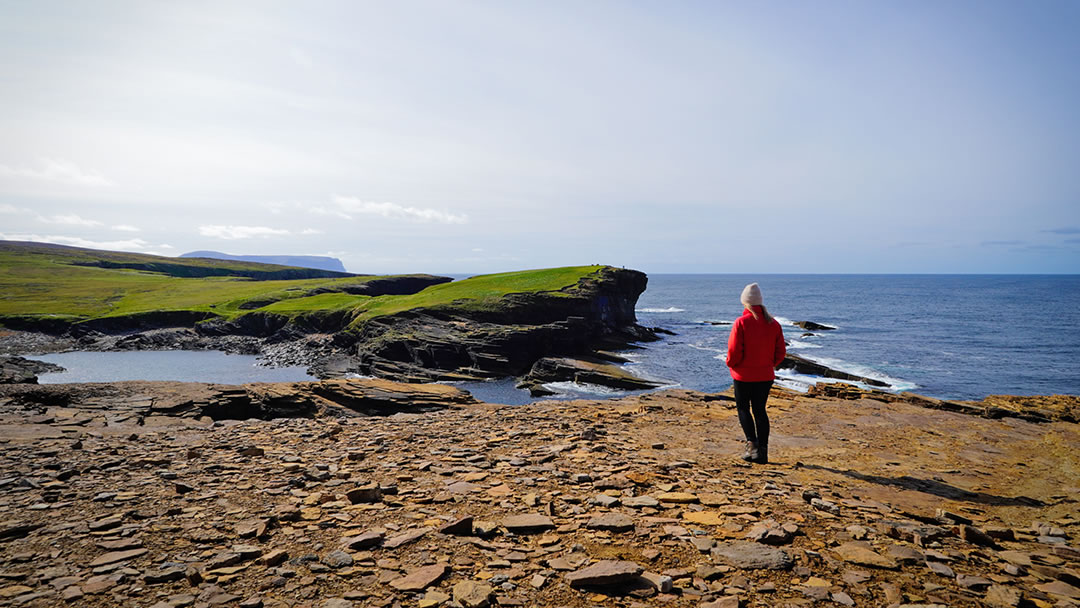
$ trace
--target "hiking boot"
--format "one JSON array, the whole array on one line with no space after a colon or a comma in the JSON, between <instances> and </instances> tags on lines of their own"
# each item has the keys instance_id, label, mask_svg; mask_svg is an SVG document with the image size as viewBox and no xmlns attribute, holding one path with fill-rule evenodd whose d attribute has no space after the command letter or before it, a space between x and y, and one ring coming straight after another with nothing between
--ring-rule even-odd
<instances>
[{"instance_id":1,"label":"hiking boot","mask_svg":"<svg viewBox=\"0 0 1080 608\"><path fill-rule=\"evenodd\" d=\"M759 456L759 452L758 443L751 441L746 441L746 449L742 457L743 460L749 462L754 462Z\"/></svg>"},{"instance_id":2,"label":"hiking boot","mask_svg":"<svg viewBox=\"0 0 1080 608\"><path fill-rule=\"evenodd\" d=\"M757 446L756 455L752 462L759 464L768 464L768 443L762 443Z\"/></svg>"}]
</instances>

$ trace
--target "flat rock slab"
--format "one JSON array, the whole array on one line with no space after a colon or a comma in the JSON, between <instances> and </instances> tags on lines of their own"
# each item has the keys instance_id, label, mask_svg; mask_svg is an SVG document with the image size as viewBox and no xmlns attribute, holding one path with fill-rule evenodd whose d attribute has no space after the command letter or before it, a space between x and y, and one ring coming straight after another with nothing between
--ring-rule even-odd
<instances>
[{"instance_id":1,"label":"flat rock slab","mask_svg":"<svg viewBox=\"0 0 1080 608\"><path fill-rule=\"evenodd\" d=\"M761 569L784 570L790 569L794 563L792 557L785 551L757 543L751 542L730 542L728 543L720 543L712 549L712 556L716 560L738 568L747 569Z\"/></svg>"},{"instance_id":2,"label":"flat rock slab","mask_svg":"<svg viewBox=\"0 0 1080 608\"><path fill-rule=\"evenodd\" d=\"M98 557L90 563L90 567L96 567L119 562L134 558L145 554L149 551L144 548L139 548L130 550L110 552Z\"/></svg>"},{"instance_id":3,"label":"flat rock slab","mask_svg":"<svg viewBox=\"0 0 1080 608\"><path fill-rule=\"evenodd\" d=\"M571 587L602 586L624 583L635 579L645 570L636 563L630 561L604 560L580 570L567 574L566 578Z\"/></svg>"},{"instance_id":4,"label":"flat rock slab","mask_svg":"<svg viewBox=\"0 0 1080 608\"><path fill-rule=\"evenodd\" d=\"M629 516L619 513L608 513L591 518L586 525L587 528L615 532L626 532L631 531L635 528L633 520Z\"/></svg>"},{"instance_id":5,"label":"flat rock slab","mask_svg":"<svg viewBox=\"0 0 1080 608\"><path fill-rule=\"evenodd\" d=\"M724 515L717 511L688 511L683 513L682 517L686 522L702 525L717 526L721 526L726 523L726 519Z\"/></svg>"},{"instance_id":6,"label":"flat rock slab","mask_svg":"<svg viewBox=\"0 0 1080 608\"><path fill-rule=\"evenodd\" d=\"M696 503L699 499L697 495L691 493L681 492L669 492L659 494L656 498L661 502L677 504L685 504Z\"/></svg>"},{"instance_id":7,"label":"flat rock slab","mask_svg":"<svg viewBox=\"0 0 1080 608\"><path fill-rule=\"evenodd\" d=\"M384 537L384 532L369 531L362 534L355 536L342 537L342 545L351 550L363 550L378 546L383 543Z\"/></svg>"},{"instance_id":8,"label":"flat rock slab","mask_svg":"<svg viewBox=\"0 0 1080 608\"><path fill-rule=\"evenodd\" d=\"M465 516L449 522L438 529L439 533L450 535L465 536L469 536L473 535L474 518L470 516Z\"/></svg>"},{"instance_id":9,"label":"flat rock slab","mask_svg":"<svg viewBox=\"0 0 1080 608\"><path fill-rule=\"evenodd\" d=\"M394 580L390 582L390 586L400 591L413 592L425 589L439 580L449 572L450 567L444 563L421 567L411 571L405 576Z\"/></svg>"},{"instance_id":10,"label":"flat rock slab","mask_svg":"<svg viewBox=\"0 0 1080 608\"><path fill-rule=\"evenodd\" d=\"M846 562L871 567L885 569L897 569L898 566L895 560L881 555L869 548L860 544L848 542L840 545L834 549L835 554Z\"/></svg>"},{"instance_id":11,"label":"flat rock slab","mask_svg":"<svg viewBox=\"0 0 1080 608\"><path fill-rule=\"evenodd\" d=\"M384 548L393 549L415 541L426 535L428 531L427 529L423 529L406 532L385 540L382 545Z\"/></svg>"},{"instance_id":12,"label":"flat rock slab","mask_svg":"<svg viewBox=\"0 0 1080 608\"><path fill-rule=\"evenodd\" d=\"M493 592L493 588L490 585L469 580L465 580L456 584L453 589L453 598L456 603L464 608L485 608L490 605L490 598Z\"/></svg>"},{"instance_id":13,"label":"flat rock slab","mask_svg":"<svg viewBox=\"0 0 1080 608\"><path fill-rule=\"evenodd\" d=\"M503 520L502 525L509 531L516 533L538 532L552 529L556 526L549 517L539 514L524 514L520 515L509 516Z\"/></svg>"}]
</instances>

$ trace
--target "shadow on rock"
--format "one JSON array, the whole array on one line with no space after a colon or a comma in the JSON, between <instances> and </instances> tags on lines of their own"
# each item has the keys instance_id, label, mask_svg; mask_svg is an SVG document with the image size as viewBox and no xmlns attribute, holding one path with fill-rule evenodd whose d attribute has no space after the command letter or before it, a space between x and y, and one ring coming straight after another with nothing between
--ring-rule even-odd
<instances>
[{"instance_id":1,"label":"shadow on rock","mask_svg":"<svg viewBox=\"0 0 1080 608\"><path fill-rule=\"evenodd\" d=\"M862 481L930 494L947 499L996 506L1012 506L1041 507L1046 505L1042 501L1024 496L1010 497L970 491L938 481L918 478L907 475L899 477L890 477L866 474L851 470L844 470L812 464L802 464L803 468L814 470L826 471Z\"/></svg>"}]
</instances>

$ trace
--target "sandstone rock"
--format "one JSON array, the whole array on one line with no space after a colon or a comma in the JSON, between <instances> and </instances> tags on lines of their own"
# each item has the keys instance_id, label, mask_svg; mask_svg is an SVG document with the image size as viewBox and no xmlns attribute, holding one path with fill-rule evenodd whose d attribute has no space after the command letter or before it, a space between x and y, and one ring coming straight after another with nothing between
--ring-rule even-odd
<instances>
[{"instance_id":1,"label":"sandstone rock","mask_svg":"<svg viewBox=\"0 0 1080 608\"><path fill-rule=\"evenodd\" d=\"M418 608L434 608L443 604L452 599L452 596L437 590L433 589L428 591L419 601Z\"/></svg>"},{"instance_id":2,"label":"sandstone rock","mask_svg":"<svg viewBox=\"0 0 1080 608\"><path fill-rule=\"evenodd\" d=\"M428 531L427 529L420 529L406 532L387 539L382 544L383 547L389 549L395 549L406 544L412 543L426 535Z\"/></svg>"},{"instance_id":3,"label":"sandstone rock","mask_svg":"<svg viewBox=\"0 0 1080 608\"><path fill-rule=\"evenodd\" d=\"M628 561L603 560L585 568L567 574L566 578L571 587L599 586L612 585L627 582L634 579L640 575L644 569L636 563Z\"/></svg>"},{"instance_id":4,"label":"sandstone rock","mask_svg":"<svg viewBox=\"0 0 1080 608\"><path fill-rule=\"evenodd\" d=\"M674 582L672 577L652 572L646 572L641 573L641 578L645 580L650 585L659 593L669 593L673 588Z\"/></svg>"},{"instance_id":5,"label":"sandstone rock","mask_svg":"<svg viewBox=\"0 0 1080 608\"><path fill-rule=\"evenodd\" d=\"M776 522L772 520L757 523L747 534L745 538L768 545L781 545L790 543L794 536L798 528L792 524L788 524L781 526Z\"/></svg>"},{"instance_id":6,"label":"sandstone rock","mask_svg":"<svg viewBox=\"0 0 1080 608\"><path fill-rule=\"evenodd\" d=\"M620 513L608 513L594 517L586 524L586 528L616 532L628 532L634 530L634 521L629 517Z\"/></svg>"},{"instance_id":7,"label":"sandstone rock","mask_svg":"<svg viewBox=\"0 0 1080 608\"><path fill-rule=\"evenodd\" d=\"M274 567L282 563L288 559L288 552L281 549L274 549L259 558L259 563L268 567Z\"/></svg>"},{"instance_id":8,"label":"sandstone rock","mask_svg":"<svg viewBox=\"0 0 1080 608\"><path fill-rule=\"evenodd\" d=\"M322 557L320 561L331 568L337 569L347 567L352 565L354 560L351 555L340 550L333 550Z\"/></svg>"},{"instance_id":9,"label":"sandstone rock","mask_svg":"<svg viewBox=\"0 0 1080 608\"><path fill-rule=\"evenodd\" d=\"M708 602L699 603L699 608L740 608L742 602L738 596L731 595L727 595Z\"/></svg>"},{"instance_id":10,"label":"sandstone rock","mask_svg":"<svg viewBox=\"0 0 1080 608\"><path fill-rule=\"evenodd\" d=\"M381 531L369 531L359 535L342 537L342 545L346 548L354 551L363 550L379 546L383 543L385 534Z\"/></svg>"},{"instance_id":11,"label":"sandstone rock","mask_svg":"<svg viewBox=\"0 0 1080 608\"><path fill-rule=\"evenodd\" d=\"M470 516L465 516L450 522L440 527L438 531L443 534L459 536L469 536L473 535L473 527L474 519Z\"/></svg>"},{"instance_id":12,"label":"sandstone rock","mask_svg":"<svg viewBox=\"0 0 1080 608\"><path fill-rule=\"evenodd\" d=\"M714 526L721 526L727 523L727 519L718 511L685 511L682 516L685 521L696 524Z\"/></svg>"},{"instance_id":13,"label":"sandstone rock","mask_svg":"<svg viewBox=\"0 0 1080 608\"><path fill-rule=\"evenodd\" d=\"M1020 604L1021 600L1021 596L1020 592L1012 588L1001 585L991 585L983 599L986 604L992 608L1017 608Z\"/></svg>"},{"instance_id":14,"label":"sandstone rock","mask_svg":"<svg viewBox=\"0 0 1080 608\"><path fill-rule=\"evenodd\" d=\"M685 504L695 503L699 500L697 495L685 492L665 492L660 494L656 497L658 501L662 503Z\"/></svg>"},{"instance_id":15,"label":"sandstone rock","mask_svg":"<svg viewBox=\"0 0 1080 608\"><path fill-rule=\"evenodd\" d=\"M762 569L785 570L790 569L794 563L792 557L784 551L753 542L731 542L727 543L719 543L711 550L714 560L742 569Z\"/></svg>"},{"instance_id":16,"label":"sandstone rock","mask_svg":"<svg viewBox=\"0 0 1080 608\"><path fill-rule=\"evenodd\" d=\"M351 490L346 493L346 497L352 504L373 503L379 502L382 498L382 493L379 485L374 483L358 487Z\"/></svg>"},{"instance_id":17,"label":"sandstone rock","mask_svg":"<svg viewBox=\"0 0 1080 608\"><path fill-rule=\"evenodd\" d=\"M883 569L897 569L898 565L893 559L880 555L865 545L852 542L844 543L833 549L834 553L841 559L849 563Z\"/></svg>"},{"instance_id":18,"label":"sandstone rock","mask_svg":"<svg viewBox=\"0 0 1080 608\"><path fill-rule=\"evenodd\" d=\"M17 538L21 538L26 536L31 532L42 527L45 524L14 521L5 521L0 523L0 539Z\"/></svg>"},{"instance_id":19,"label":"sandstone rock","mask_svg":"<svg viewBox=\"0 0 1080 608\"><path fill-rule=\"evenodd\" d=\"M650 496L637 496L621 499L621 504L626 507L638 509L643 508L655 508L660 505L659 500Z\"/></svg>"},{"instance_id":20,"label":"sandstone rock","mask_svg":"<svg viewBox=\"0 0 1080 608\"><path fill-rule=\"evenodd\" d=\"M521 514L507 517L503 519L502 526L511 532L518 534L524 534L540 532L547 530L553 529L555 526L551 519L546 516L539 514Z\"/></svg>"},{"instance_id":21,"label":"sandstone rock","mask_svg":"<svg viewBox=\"0 0 1080 608\"><path fill-rule=\"evenodd\" d=\"M138 557L146 554L148 550L143 548L112 552L99 556L90 563L90 567L96 567L124 561Z\"/></svg>"},{"instance_id":22,"label":"sandstone rock","mask_svg":"<svg viewBox=\"0 0 1080 608\"><path fill-rule=\"evenodd\" d=\"M450 568L448 564L442 563L429 566L421 567L411 571L403 577L393 580L389 584L397 590L411 592L425 589L439 580L449 572Z\"/></svg>"},{"instance_id":23,"label":"sandstone rock","mask_svg":"<svg viewBox=\"0 0 1080 608\"><path fill-rule=\"evenodd\" d=\"M985 532L973 526L964 524L960 526L960 536L963 540L976 545L988 547L996 547L997 544L993 538Z\"/></svg>"},{"instance_id":24,"label":"sandstone rock","mask_svg":"<svg viewBox=\"0 0 1080 608\"><path fill-rule=\"evenodd\" d=\"M490 605L490 598L493 592L492 586L486 584L470 580L466 580L458 583L453 587L453 600L458 604L464 608L485 608Z\"/></svg>"},{"instance_id":25,"label":"sandstone rock","mask_svg":"<svg viewBox=\"0 0 1080 608\"><path fill-rule=\"evenodd\" d=\"M955 574L951 568L942 563L934 561L928 561L926 564L929 569L939 575L948 578L955 578Z\"/></svg>"}]
</instances>

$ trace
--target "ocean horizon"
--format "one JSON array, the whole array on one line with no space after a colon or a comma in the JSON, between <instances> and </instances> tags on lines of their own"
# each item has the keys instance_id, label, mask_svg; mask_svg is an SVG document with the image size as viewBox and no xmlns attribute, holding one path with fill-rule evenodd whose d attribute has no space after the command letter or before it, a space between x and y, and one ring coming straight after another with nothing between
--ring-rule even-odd
<instances>
[{"instance_id":1,"label":"ocean horizon","mask_svg":"<svg viewBox=\"0 0 1080 608\"><path fill-rule=\"evenodd\" d=\"M631 353L633 372L684 388L713 392L727 389L732 384L724 360L730 323L742 312L738 297L746 283L759 282L769 311L781 321L790 352L848 372L883 381L894 391L909 391L945 399L980 399L991 394L1075 394L1080 391L1080 274L864 274L830 273L817 274L745 273L734 274L672 273L649 275L649 285L636 306L639 324L667 329L676 333ZM818 379L780 370L778 384L803 391ZM793 325L797 321L812 321L837 328L833 330L807 332Z\"/></svg>"}]
</instances>

